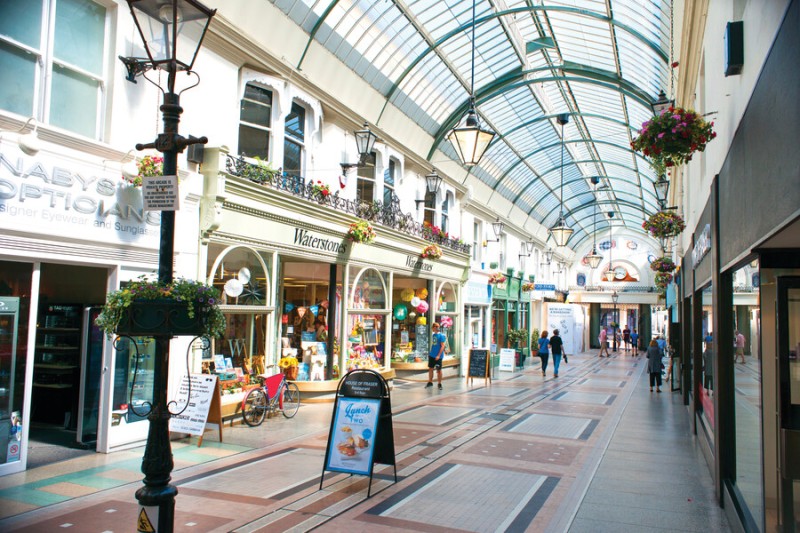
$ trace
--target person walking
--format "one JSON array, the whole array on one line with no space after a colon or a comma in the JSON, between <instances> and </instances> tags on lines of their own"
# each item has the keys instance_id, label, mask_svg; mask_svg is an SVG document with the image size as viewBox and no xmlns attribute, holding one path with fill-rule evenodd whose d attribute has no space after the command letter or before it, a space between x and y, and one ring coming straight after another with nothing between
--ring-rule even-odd
<instances>
[{"instance_id":1,"label":"person walking","mask_svg":"<svg viewBox=\"0 0 800 533\"><path fill-rule=\"evenodd\" d=\"M708 344L702 355L703 367L703 387L707 396L711 396L713 388L713 362L714 356L711 344Z\"/></svg>"},{"instance_id":2,"label":"person walking","mask_svg":"<svg viewBox=\"0 0 800 533\"><path fill-rule=\"evenodd\" d=\"M432 345L429 352L428 365L428 382L426 388L433 387L433 373L435 368L437 372L438 386L439 391L443 389L442 382L442 364L447 341L447 337L439 332L440 324L435 322L432 326Z\"/></svg>"},{"instance_id":3,"label":"person walking","mask_svg":"<svg viewBox=\"0 0 800 533\"><path fill-rule=\"evenodd\" d=\"M605 357L610 357L608 350L607 339L607 333L605 328L601 328L599 335L600 348L599 357L604 357L603 353L605 353Z\"/></svg>"},{"instance_id":4,"label":"person walking","mask_svg":"<svg viewBox=\"0 0 800 533\"><path fill-rule=\"evenodd\" d=\"M541 363L542 375L545 376L549 358L549 352L548 347L550 342L548 338L548 331L544 330L541 334L541 336L538 340L538 355L541 359Z\"/></svg>"},{"instance_id":5,"label":"person walking","mask_svg":"<svg viewBox=\"0 0 800 533\"><path fill-rule=\"evenodd\" d=\"M639 355L639 348L638 344L639 336L635 328L633 330L630 335L631 342L634 354L638 357Z\"/></svg>"},{"instance_id":6,"label":"person walking","mask_svg":"<svg viewBox=\"0 0 800 533\"><path fill-rule=\"evenodd\" d=\"M662 382L661 377L661 373L663 365L662 360L663 353L655 339L652 339L647 350L648 368L650 379L650 390L652 393L654 385L656 388L656 392L661 392L661 388Z\"/></svg>"},{"instance_id":7,"label":"person walking","mask_svg":"<svg viewBox=\"0 0 800 533\"><path fill-rule=\"evenodd\" d=\"M624 352L628 353L630 349L631 337L631 331L628 325L625 325L622 334L622 340L623 348Z\"/></svg>"},{"instance_id":8,"label":"person walking","mask_svg":"<svg viewBox=\"0 0 800 533\"><path fill-rule=\"evenodd\" d=\"M562 357L563 347L563 341L559 334L559 330L555 329L552 336L550 338L550 345L553 361L554 377L559 377L559 369ZM564 352L563 356L567 356Z\"/></svg>"},{"instance_id":9,"label":"person walking","mask_svg":"<svg viewBox=\"0 0 800 533\"><path fill-rule=\"evenodd\" d=\"M742 333L738 329L735 332L735 354L734 363L738 362L738 360L741 356L741 363L746 364L744 349L745 349L746 339Z\"/></svg>"}]
</instances>

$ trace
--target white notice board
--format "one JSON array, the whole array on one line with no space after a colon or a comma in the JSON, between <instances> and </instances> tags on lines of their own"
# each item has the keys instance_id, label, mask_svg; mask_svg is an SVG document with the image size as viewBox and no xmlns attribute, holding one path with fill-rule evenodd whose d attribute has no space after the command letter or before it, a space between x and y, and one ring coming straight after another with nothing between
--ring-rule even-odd
<instances>
[{"instance_id":1,"label":"white notice board","mask_svg":"<svg viewBox=\"0 0 800 533\"><path fill-rule=\"evenodd\" d=\"M158 176L144 177L142 187L144 211L177 211L179 208L179 189L177 176Z\"/></svg>"},{"instance_id":2,"label":"white notice board","mask_svg":"<svg viewBox=\"0 0 800 533\"><path fill-rule=\"evenodd\" d=\"M503 371L509 371L513 372L515 369L515 351L516 350L512 349L505 348L500 350L499 363L498 370Z\"/></svg>"},{"instance_id":3,"label":"white notice board","mask_svg":"<svg viewBox=\"0 0 800 533\"><path fill-rule=\"evenodd\" d=\"M188 406L180 415L173 415L170 419L170 431L202 436L204 432L212 399L216 389L217 376L209 374L191 374L191 393L189 397L189 380L184 375L179 390L177 404L179 409L185 405L188 397Z\"/></svg>"}]
</instances>

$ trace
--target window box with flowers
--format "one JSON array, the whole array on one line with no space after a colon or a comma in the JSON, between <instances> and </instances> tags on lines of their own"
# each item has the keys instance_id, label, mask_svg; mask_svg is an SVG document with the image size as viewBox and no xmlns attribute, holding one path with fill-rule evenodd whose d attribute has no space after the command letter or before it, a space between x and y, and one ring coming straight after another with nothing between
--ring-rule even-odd
<instances>
[{"instance_id":1,"label":"window box with flowers","mask_svg":"<svg viewBox=\"0 0 800 533\"><path fill-rule=\"evenodd\" d=\"M489 285L501 284L507 282L507 277L503 273L499 272L494 272L496 273L491 274L488 280Z\"/></svg>"},{"instance_id":2,"label":"window box with flowers","mask_svg":"<svg viewBox=\"0 0 800 533\"><path fill-rule=\"evenodd\" d=\"M346 235L349 240L356 243L361 243L368 244L374 241L377 235L371 224L365 220L360 220L351 224Z\"/></svg>"},{"instance_id":3,"label":"window box with flowers","mask_svg":"<svg viewBox=\"0 0 800 533\"><path fill-rule=\"evenodd\" d=\"M662 239L674 237L680 234L685 228L685 223L681 216L675 213L668 211L661 211L652 215L642 223L642 228L649 232L653 237Z\"/></svg>"},{"instance_id":4,"label":"window box with flowers","mask_svg":"<svg viewBox=\"0 0 800 533\"><path fill-rule=\"evenodd\" d=\"M443 253L441 249L438 245L432 244L425 247L422 251L420 255L424 259L437 260L443 257Z\"/></svg>"},{"instance_id":5,"label":"window box with flowers","mask_svg":"<svg viewBox=\"0 0 800 533\"><path fill-rule=\"evenodd\" d=\"M650 158L653 167L659 175L664 174L667 168L686 163L692 159L692 154L697 151L704 151L708 142L715 138L716 134L713 130L714 123L707 122L693 110L676 107L670 107L643 124L638 136L632 141L631 146L634 150Z\"/></svg>"},{"instance_id":6,"label":"window box with flowers","mask_svg":"<svg viewBox=\"0 0 800 533\"><path fill-rule=\"evenodd\" d=\"M179 278L168 284L139 278L120 290L109 293L105 304L95 323L108 334L139 336L170 335L183 335L221 337L225 330L225 318L218 305L220 295L218 290L196 281Z\"/></svg>"},{"instance_id":7,"label":"window box with flowers","mask_svg":"<svg viewBox=\"0 0 800 533\"><path fill-rule=\"evenodd\" d=\"M158 156L151 156L147 155L137 162L138 175L130 179L123 176L123 180L128 184L134 187L141 187L143 182L143 177L163 176L163 158Z\"/></svg>"}]
</instances>

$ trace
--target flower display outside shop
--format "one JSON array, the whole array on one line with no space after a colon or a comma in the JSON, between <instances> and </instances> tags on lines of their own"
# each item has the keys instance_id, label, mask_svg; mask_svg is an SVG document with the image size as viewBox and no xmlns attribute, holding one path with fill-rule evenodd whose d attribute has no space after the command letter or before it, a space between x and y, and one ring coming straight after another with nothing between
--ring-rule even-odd
<instances>
[{"instance_id":1,"label":"flower display outside shop","mask_svg":"<svg viewBox=\"0 0 800 533\"><path fill-rule=\"evenodd\" d=\"M138 175L130 179L123 176L123 180L127 183L135 187L141 187L143 182L143 177L163 176L163 158L158 156L151 156L147 155L137 162Z\"/></svg>"},{"instance_id":2,"label":"flower display outside shop","mask_svg":"<svg viewBox=\"0 0 800 533\"><path fill-rule=\"evenodd\" d=\"M200 282L183 278L175 279L171 284L164 284L141 277L120 290L111 292L107 296L106 302L95 322L97 326L110 335L117 332L124 315L134 302L146 301L169 300L186 304L189 319L197 317L202 318L203 334L213 337L221 337L224 333L226 326L225 318L218 305L220 294L216 288L208 286Z\"/></svg>"},{"instance_id":3,"label":"flower display outside shop","mask_svg":"<svg viewBox=\"0 0 800 533\"><path fill-rule=\"evenodd\" d=\"M298 358L291 356L283 357L279 360L279 368L283 371L289 369L289 368L298 366Z\"/></svg>"},{"instance_id":4,"label":"flower display outside shop","mask_svg":"<svg viewBox=\"0 0 800 533\"><path fill-rule=\"evenodd\" d=\"M534 290L534 283L530 282L524 282L521 287L522 291L525 292L529 292Z\"/></svg>"},{"instance_id":5,"label":"flower display outside shop","mask_svg":"<svg viewBox=\"0 0 800 533\"><path fill-rule=\"evenodd\" d=\"M642 223L642 228L649 232L653 237L660 238L670 238L679 235L685 228L685 223L681 216L675 213L668 211L661 211L652 215Z\"/></svg>"},{"instance_id":6,"label":"flower display outside shop","mask_svg":"<svg viewBox=\"0 0 800 533\"><path fill-rule=\"evenodd\" d=\"M327 198L331 194L331 190L328 184L324 184L322 181L318 180L316 182L312 183L311 188L312 194L317 197L321 199Z\"/></svg>"},{"instance_id":7,"label":"flower display outside shop","mask_svg":"<svg viewBox=\"0 0 800 533\"><path fill-rule=\"evenodd\" d=\"M652 271L658 272L669 273L673 272L676 268L674 261L670 257L661 257L654 260L650 263L650 267Z\"/></svg>"},{"instance_id":8,"label":"flower display outside shop","mask_svg":"<svg viewBox=\"0 0 800 533\"><path fill-rule=\"evenodd\" d=\"M499 272L494 272L496 273L491 274L488 281L489 284L498 284L506 282L507 278L506 277L503 273Z\"/></svg>"},{"instance_id":9,"label":"flower display outside shop","mask_svg":"<svg viewBox=\"0 0 800 533\"><path fill-rule=\"evenodd\" d=\"M672 281L673 277L672 273L666 272L658 272L655 276L655 284L657 288L661 289L665 289L669 284Z\"/></svg>"},{"instance_id":10,"label":"flower display outside shop","mask_svg":"<svg viewBox=\"0 0 800 533\"><path fill-rule=\"evenodd\" d=\"M715 138L716 134L713 130L713 122L707 122L693 110L676 107L670 107L643 124L638 136L632 141L631 146L634 150L650 158L651 164L658 174L663 174L666 168L682 164L691 160L693 152L704 151L708 142Z\"/></svg>"},{"instance_id":11,"label":"flower display outside shop","mask_svg":"<svg viewBox=\"0 0 800 533\"><path fill-rule=\"evenodd\" d=\"M432 244L425 247L420 254L422 258L426 259L437 260L443 256L443 252L439 246L435 244Z\"/></svg>"},{"instance_id":12,"label":"flower display outside shop","mask_svg":"<svg viewBox=\"0 0 800 533\"><path fill-rule=\"evenodd\" d=\"M449 237L449 233L442 230L439 226L434 225L427 221L424 221L422 231L423 235L429 238L432 237L438 237L447 238Z\"/></svg>"},{"instance_id":13,"label":"flower display outside shop","mask_svg":"<svg viewBox=\"0 0 800 533\"><path fill-rule=\"evenodd\" d=\"M365 220L360 220L351 224L347 233L347 238L353 242L368 244L374 241L377 235L371 224Z\"/></svg>"}]
</instances>

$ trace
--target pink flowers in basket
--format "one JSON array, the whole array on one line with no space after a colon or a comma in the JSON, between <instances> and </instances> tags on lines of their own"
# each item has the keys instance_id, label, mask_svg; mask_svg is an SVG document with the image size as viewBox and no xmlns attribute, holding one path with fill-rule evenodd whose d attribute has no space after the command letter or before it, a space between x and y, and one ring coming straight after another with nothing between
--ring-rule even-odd
<instances>
[{"instance_id":1,"label":"pink flowers in basket","mask_svg":"<svg viewBox=\"0 0 800 533\"><path fill-rule=\"evenodd\" d=\"M425 259L438 260L443 256L443 252L439 246L435 244L430 244L423 249L420 256Z\"/></svg>"},{"instance_id":2,"label":"pink flowers in basket","mask_svg":"<svg viewBox=\"0 0 800 533\"><path fill-rule=\"evenodd\" d=\"M492 274L491 274L489 278L488 283L493 285L496 284L505 283L507 280L506 276L502 273L500 272L496 272Z\"/></svg>"}]
</instances>

